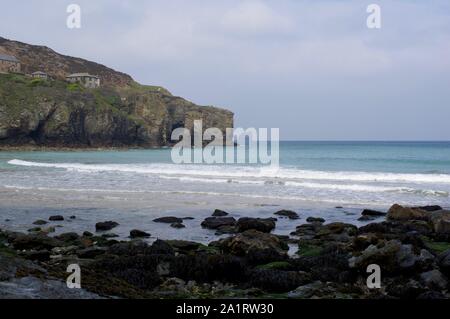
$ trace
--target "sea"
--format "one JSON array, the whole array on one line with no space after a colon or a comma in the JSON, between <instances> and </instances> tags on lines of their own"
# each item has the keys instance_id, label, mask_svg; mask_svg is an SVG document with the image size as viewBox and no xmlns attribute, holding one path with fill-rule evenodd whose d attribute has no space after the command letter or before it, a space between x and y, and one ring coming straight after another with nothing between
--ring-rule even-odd
<instances>
[{"instance_id":1,"label":"sea","mask_svg":"<svg viewBox=\"0 0 450 319\"><path fill-rule=\"evenodd\" d=\"M437 205L450 208L450 142L369 142L283 141L279 147L280 163L279 168L258 164L176 164L172 161L170 148L153 149L85 151L0 151L0 226L21 230L31 228L33 220L44 219L53 214L60 214L66 217L58 232L93 230L96 221L115 220L121 225L112 231L120 237L126 237L130 229L140 229L150 232L153 238L194 240L207 242L216 238L214 231L203 229L199 224L216 209L225 210L235 217L275 217L274 212L281 209L290 209L300 213L300 220L279 219L275 232L286 235L310 216L325 218L328 222L339 221L362 224L368 221L358 221L362 209L368 208L386 211L394 203L413 206ZM192 217L184 221L185 229L175 229L167 225L155 223L153 219L164 216Z\"/></svg>"}]
</instances>

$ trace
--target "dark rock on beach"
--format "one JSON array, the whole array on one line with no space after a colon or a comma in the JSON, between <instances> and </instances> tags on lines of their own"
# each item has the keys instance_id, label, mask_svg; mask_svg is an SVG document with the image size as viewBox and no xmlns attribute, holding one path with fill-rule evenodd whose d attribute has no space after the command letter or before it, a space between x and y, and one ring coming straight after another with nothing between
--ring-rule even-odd
<instances>
[{"instance_id":1,"label":"dark rock on beach","mask_svg":"<svg viewBox=\"0 0 450 319\"><path fill-rule=\"evenodd\" d=\"M212 216L215 217L222 217L230 215L226 212L222 210L218 209L217 209L213 212Z\"/></svg>"},{"instance_id":2,"label":"dark rock on beach","mask_svg":"<svg viewBox=\"0 0 450 319\"><path fill-rule=\"evenodd\" d=\"M396 204L394 204L389 210L387 216L388 219L391 220L403 221L408 220L426 220L428 219L430 214L426 211L419 208L404 207L400 205Z\"/></svg>"},{"instance_id":3,"label":"dark rock on beach","mask_svg":"<svg viewBox=\"0 0 450 319\"><path fill-rule=\"evenodd\" d=\"M224 239L210 244L219 248L223 251L233 255L243 257L252 263L262 264L286 259L288 247L286 243L285 243L276 236L254 230L247 230L247 231L232 237Z\"/></svg>"},{"instance_id":4,"label":"dark rock on beach","mask_svg":"<svg viewBox=\"0 0 450 319\"><path fill-rule=\"evenodd\" d=\"M425 211L431 212L436 211L443 210L443 208L441 206L437 205L430 205L428 206L414 207Z\"/></svg>"},{"instance_id":5,"label":"dark rock on beach","mask_svg":"<svg viewBox=\"0 0 450 319\"><path fill-rule=\"evenodd\" d=\"M236 219L232 217L207 217L201 224L202 227L210 229L217 229L221 227L228 226L235 226L236 223Z\"/></svg>"},{"instance_id":6,"label":"dark rock on beach","mask_svg":"<svg viewBox=\"0 0 450 319\"><path fill-rule=\"evenodd\" d=\"M384 212L368 209L364 209L361 213L362 216L386 216L387 214L388 213Z\"/></svg>"},{"instance_id":7,"label":"dark rock on beach","mask_svg":"<svg viewBox=\"0 0 450 319\"><path fill-rule=\"evenodd\" d=\"M66 242L73 242L78 240L79 239L79 235L77 233L73 232L68 232L70 233L63 233L57 236L55 236L55 238L61 241Z\"/></svg>"},{"instance_id":8,"label":"dark rock on beach","mask_svg":"<svg viewBox=\"0 0 450 319\"><path fill-rule=\"evenodd\" d=\"M42 250L51 249L55 247L62 246L63 244L62 242L56 239L43 234L33 234L25 235L20 233L18 234L10 234L9 240L11 241L14 248L18 250L27 250L31 249L38 250Z\"/></svg>"},{"instance_id":9,"label":"dark rock on beach","mask_svg":"<svg viewBox=\"0 0 450 319\"><path fill-rule=\"evenodd\" d=\"M325 222L325 219L318 217L309 217L305 220L309 223L320 223L320 224Z\"/></svg>"},{"instance_id":10,"label":"dark rock on beach","mask_svg":"<svg viewBox=\"0 0 450 319\"><path fill-rule=\"evenodd\" d=\"M287 210L280 210L280 211L273 213L276 215L289 218L289 219L293 219L293 220L301 218L297 215L299 214L293 211Z\"/></svg>"},{"instance_id":11,"label":"dark rock on beach","mask_svg":"<svg viewBox=\"0 0 450 319\"><path fill-rule=\"evenodd\" d=\"M243 232L251 229L266 233L270 233L275 227L275 223L276 219L270 218L265 219L259 218L251 218L245 217L239 219L236 224L237 226L238 232Z\"/></svg>"},{"instance_id":12,"label":"dark rock on beach","mask_svg":"<svg viewBox=\"0 0 450 319\"><path fill-rule=\"evenodd\" d=\"M95 227L97 231L107 231L112 229L118 226L119 225L117 222L111 221L106 221L104 222L100 222L96 223Z\"/></svg>"},{"instance_id":13,"label":"dark rock on beach","mask_svg":"<svg viewBox=\"0 0 450 319\"><path fill-rule=\"evenodd\" d=\"M147 238L151 236L149 233L139 230L135 229L130 231L130 238Z\"/></svg>"},{"instance_id":14,"label":"dark rock on beach","mask_svg":"<svg viewBox=\"0 0 450 319\"><path fill-rule=\"evenodd\" d=\"M179 229L187 227L183 224L181 223L172 223L170 226L173 228Z\"/></svg>"},{"instance_id":15,"label":"dark rock on beach","mask_svg":"<svg viewBox=\"0 0 450 319\"><path fill-rule=\"evenodd\" d=\"M182 223L183 221L183 219L176 217L171 216L167 217L163 217L152 220L157 223L166 223L170 224L175 223Z\"/></svg>"},{"instance_id":16,"label":"dark rock on beach","mask_svg":"<svg viewBox=\"0 0 450 319\"><path fill-rule=\"evenodd\" d=\"M51 221L63 221L64 219L64 217L60 215L53 215L55 216L50 216L49 219Z\"/></svg>"},{"instance_id":17,"label":"dark rock on beach","mask_svg":"<svg viewBox=\"0 0 450 319\"><path fill-rule=\"evenodd\" d=\"M39 283L55 280L63 284L67 277L67 263L77 261L83 268L83 288L94 296L132 298L262 298L277 296L291 298L449 299L450 243L447 225L450 212L433 208L414 208L395 205L389 210L390 216L383 217L371 212L362 216L384 218L379 222L372 222L359 228L351 224L339 222L326 223L323 219L310 217L305 224L298 225L290 236L271 234L275 225L275 218L241 218L237 221L229 216L210 216L201 224L229 236L206 244L182 240L157 240L151 244L146 242L144 232L137 230L130 231L130 239L123 241L117 238L84 232L81 236L72 232L51 236L42 230L26 234L0 230L0 298L4 292L11 295L9 288L23 278L30 278ZM368 289L367 284L367 266L374 264L380 266L382 277L381 289ZM296 256L288 255L289 247L298 246Z\"/></svg>"}]
</instances>

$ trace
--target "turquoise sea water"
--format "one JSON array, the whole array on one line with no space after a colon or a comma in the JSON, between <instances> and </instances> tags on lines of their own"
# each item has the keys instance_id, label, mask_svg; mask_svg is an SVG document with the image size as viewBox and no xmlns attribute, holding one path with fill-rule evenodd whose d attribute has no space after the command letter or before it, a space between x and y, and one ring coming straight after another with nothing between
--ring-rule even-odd
<instances>
[{"instance_id":1,"label":"turquoise sea water","mask_svg":"<svg viewBox=\"0 0 450 319\"><path fill-rule=\"evenodd\" d=\"M9 188L30 188L75 190L143 192L160 192L198 193L204 196L222 194L238 194L244 198L270 197L279 201L291 199L304 199L309 201L360 204L386 205L396 202L414 205L433 203L450 206L450 142L280 142L280 170L258 165L213 165L201 164L179 165L172 163L169 149L114 151L40 152L0 152L0 185Z\"/></svg>"}]
</instances>

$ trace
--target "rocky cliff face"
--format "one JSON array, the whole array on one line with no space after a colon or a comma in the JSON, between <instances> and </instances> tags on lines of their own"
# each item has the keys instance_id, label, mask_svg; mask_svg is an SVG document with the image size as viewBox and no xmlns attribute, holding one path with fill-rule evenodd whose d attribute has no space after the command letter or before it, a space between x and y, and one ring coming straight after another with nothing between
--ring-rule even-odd
<instances>
[{"instance_id":1,"label":"rocky cliff face","mask_svg":"<svg viewBox=\"0 0 450 319\"><path fill-rule=\"evenodd\" d=\"M64 147L91 147L132 146L151 147L171 145L171 133L174 128L181 127L192 129L193 121L197 119L203 120L204 128L216 127L225 132L226 128L233 127L233 113L223 109L196 105L182 98L174 96L164 88L152 86L143 86L133 81L131 77L98 64L80 59L63 56L47 48L10 41L0 38L0 52L16 56L23 63L22 70L26 73L42 69L56 80L36 80L23 75L0 75L0 145L10 145L14 146L29 145ZM87 89L74 85L69 85L61 79L66 75L63 70L70 72L82 71L99 75L103 84L100 89Z\"/></svg>"}]
</instances>

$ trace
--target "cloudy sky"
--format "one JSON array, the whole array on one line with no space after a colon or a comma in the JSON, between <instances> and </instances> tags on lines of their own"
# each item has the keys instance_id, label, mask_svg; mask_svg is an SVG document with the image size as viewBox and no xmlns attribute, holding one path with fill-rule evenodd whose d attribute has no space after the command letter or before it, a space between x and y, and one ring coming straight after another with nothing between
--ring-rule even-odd
<instances>
[{"instance_id":1,"label":"cloudy sky","mask_svg":"<svg viewBox=\"0 0 450 319\"><path fill-rule=\"evenodd\" d=\"M395 1L333 0L129 0L63 1L59 0L13 1L0 0L0 36L29 43L46 45L61 53L93 60L130 74L141 83L166 86L173 94L185 97L199 104L222 106L235 112L236 127L279 127L282 139L363 140L450 140L450 1L399 0ZM82 11L81 29L67 29L66 24L66 7L72 3L80 4ZM381 5L382 29L368 29L366 7L372 3Z\"/></svg>"}]
</instances>

